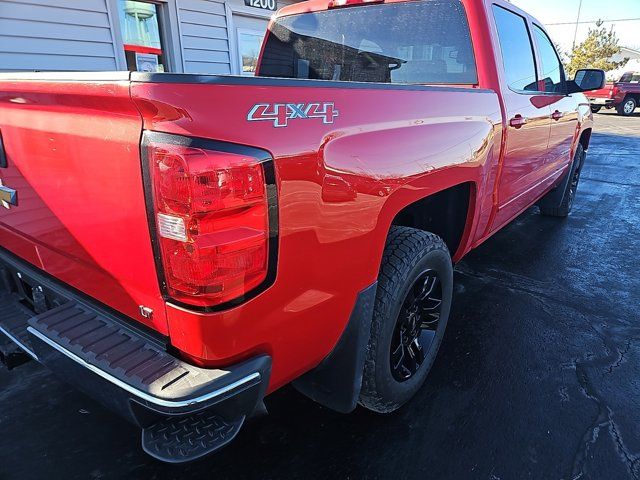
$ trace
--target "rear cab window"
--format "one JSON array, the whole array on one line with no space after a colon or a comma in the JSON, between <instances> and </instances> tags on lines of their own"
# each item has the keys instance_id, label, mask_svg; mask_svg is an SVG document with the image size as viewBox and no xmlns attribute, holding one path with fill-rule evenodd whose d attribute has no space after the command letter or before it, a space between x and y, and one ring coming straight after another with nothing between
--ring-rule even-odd
<instances>
[{"instance_id":1,"label":"rear cab window","mask_svg":"<svg viewBox=\"0 0 640 480\"><path fill-rule=\"evenodd\" d=\"M259 72L260 76L272 77L403 84L438 84L477 85L476 66L466 14L460 0L428 0L414 2L343 7L322 11L280 17L273 23L264 48Z\"/></svg>"}]
</instances>

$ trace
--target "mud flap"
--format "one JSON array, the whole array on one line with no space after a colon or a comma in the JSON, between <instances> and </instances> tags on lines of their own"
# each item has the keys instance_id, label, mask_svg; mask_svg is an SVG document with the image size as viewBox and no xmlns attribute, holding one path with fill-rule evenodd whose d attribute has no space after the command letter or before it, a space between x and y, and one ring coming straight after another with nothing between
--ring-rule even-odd
<instances>
[{"instance_id":1,"label":"mud flap","mask_svg":"<svg viewBox=\"0 0 640 480\"><path fill-rule=\"evenodd\" d=\"M583 149L581 157L575 157L570 167L560 183L541 198L536 204L538 207L547 208L556 208L561 205L569 183L577 168L582 168L586 154L586 153Z\"/></svg>"},{"instance_id":2,"label":"mud flap","mask_svg":"<svg viewBox=\"0 0 640 480\"><path fill-rule=\"evenodd\" d=\"M315 368L294 381L293 386L301 393L320 404L341 413L348 413L354 410L357 404L361 388L364 363L370 334L374 303L377 286L376 282L359 293L348 323L337 344L328 356Z\"/></svg>"}]
</instances>

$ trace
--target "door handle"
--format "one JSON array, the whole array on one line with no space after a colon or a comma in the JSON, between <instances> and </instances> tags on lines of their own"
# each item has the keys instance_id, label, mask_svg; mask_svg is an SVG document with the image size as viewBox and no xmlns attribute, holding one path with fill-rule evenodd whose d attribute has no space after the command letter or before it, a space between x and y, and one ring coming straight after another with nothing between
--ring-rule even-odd
<instances>
[{"instance_id":1,"label":"door handle","mask_svg":"<svg viewBox=\"0 0 640 480\"><path fill-rule=\"evenodd\" d=\"M513 127L518 129L520 128L527 123L527 119L520 114L518 114L510 120L509 124Z\"/></svg>"},{"instance_id":2,"label":"door handle","mask_svg":"<svg viewBox=\"0 0 640 480\"><path fill-rule=\"evenodd\" d=\"M558 110L557 110L551 114L551 118L557 121L563 118L564 114Z\"/></svg>"}]
</instances>

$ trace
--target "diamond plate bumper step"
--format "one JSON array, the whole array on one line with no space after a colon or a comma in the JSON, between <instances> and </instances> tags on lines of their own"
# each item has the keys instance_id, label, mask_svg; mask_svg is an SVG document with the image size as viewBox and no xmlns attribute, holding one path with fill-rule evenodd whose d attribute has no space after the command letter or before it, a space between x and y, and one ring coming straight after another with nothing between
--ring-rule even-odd
<instances>
[{"instance_id":1,"label":"diamond plate bumper step","mask_svg":"<svg viewBox=\"0 0 640 480\"><path fill-rule=\"evenodd\" d=\"M186 416L178 417L168 417L143 430L142 437L142 446L146 453L159 460L170 463L179 463L192 461L208 454L224 446L234 438L240 429L244 421L244 417L232 422L228 422L213 412L205 411Z\"/></svg>"}]
</instances>

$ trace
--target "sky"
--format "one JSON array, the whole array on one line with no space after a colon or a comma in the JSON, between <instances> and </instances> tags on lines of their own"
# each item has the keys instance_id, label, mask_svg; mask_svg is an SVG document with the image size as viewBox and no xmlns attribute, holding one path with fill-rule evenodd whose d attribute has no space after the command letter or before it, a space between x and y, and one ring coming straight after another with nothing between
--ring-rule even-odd
<instances>
[{"instance_id":1,"label":"sky","mask_svg":"<svg viewBox=\"0 0 640 480\"><path fill-rule=\"evenodd\" d=\"M620 46L632 48L640 50L640 0L582 0L582 8L580 14L580 21L611 20L618 20L628 18L634 18L638 20L630 21L604 22L607 28L613 26L620 40ZM570 53L575 30L575 24L580 0L511 0L511 2L529 13L541 21L546 26L547 30L554 41L559 44L565 53ZM587 23L578 25L577 39L576 43L580 43L586 37L589 27L593 27L595 23ZM555 23L568 23L573 22L573 24L553 25Z\"/></svg>"}]
</instances>

